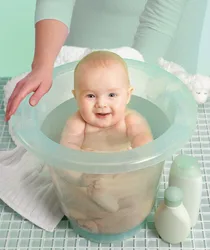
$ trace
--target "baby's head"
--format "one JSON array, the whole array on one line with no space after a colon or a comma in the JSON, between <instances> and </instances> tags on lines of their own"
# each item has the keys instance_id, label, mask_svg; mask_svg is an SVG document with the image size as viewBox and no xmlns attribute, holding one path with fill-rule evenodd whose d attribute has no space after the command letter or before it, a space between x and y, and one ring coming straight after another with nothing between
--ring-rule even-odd
<instances>
[{"instance_id":1,"label":"baby's head","mask_svg":"<svg viewBox=\"0 0 210 250\"><path fill-rule=\"evenodd\" d=\"M114 53L106 51L96 51L87 55L80 61L75 69L74 76L74 88L73 93L78 105L81 115L86 122L94 126L103 128L112 126L124 118L126 106L130 100L132 89L130 85L127 67L125 62L121 57Z\"/></svg>"}]
</instances>

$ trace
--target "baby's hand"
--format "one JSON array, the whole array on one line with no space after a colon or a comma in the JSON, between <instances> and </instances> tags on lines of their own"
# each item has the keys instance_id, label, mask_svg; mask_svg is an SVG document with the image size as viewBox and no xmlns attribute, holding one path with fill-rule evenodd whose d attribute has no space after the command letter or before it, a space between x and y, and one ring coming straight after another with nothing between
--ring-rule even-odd
<instances>
[{"instance_id":1,"label":"baby's hand","mask_svg":"<svg viewBox=\"0 0 210 250\"><path fill-rule=\"evenodd\" d=\"M141 115L136 112L132 111L134 112L131 112L127 115L126 120L127 134L131 142L131 147L134 148L141 146L150 142L153 140L152 134L149 126L147 122Z\"/></svg>"},{"instance_id":2,"label":"baby's hand","mask_svg":"<svg viewBox=\"0 0 210 250\"><path fill-rule=\"evenodd\" d=\"M90 148L84 148L86 149L81 149L81 151L92 152L100 152L100 153L105 151L101 151Z\"/></svg>"},{"instance_id":3,"label":"baby's hand","mask_svg":"<svg viewBox=\"0 0 210 250\"><path fill-rule=\"evenodd\" d=\"M81 151L86 151L91 152L96 151L90 148L84 148L86 149L81 148Z\"/></svg>"}]
</instances>

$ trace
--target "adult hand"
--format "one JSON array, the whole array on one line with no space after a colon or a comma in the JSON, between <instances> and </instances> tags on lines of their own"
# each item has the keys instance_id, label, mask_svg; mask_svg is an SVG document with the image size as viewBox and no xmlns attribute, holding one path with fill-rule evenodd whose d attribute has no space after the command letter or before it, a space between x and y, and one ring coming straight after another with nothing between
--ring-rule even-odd
<instances>
[{"instance_id":1,"label":"adult hand","mask_svg":"<svg viewBox=\"0 0 210 250\"><path fill-rule=\"evenodd\" d=\"M17 83L17 84L10 97L8 101L5 118L7 122L16 111L19 105L24 98L29 94L33 92L34 92L29 101L30 105L35 106L40 100L50 89L52 85L52 74L53 68L49 70L50 69L42 68L34 68L27 76Z\"/></svg>"}]
</instances>

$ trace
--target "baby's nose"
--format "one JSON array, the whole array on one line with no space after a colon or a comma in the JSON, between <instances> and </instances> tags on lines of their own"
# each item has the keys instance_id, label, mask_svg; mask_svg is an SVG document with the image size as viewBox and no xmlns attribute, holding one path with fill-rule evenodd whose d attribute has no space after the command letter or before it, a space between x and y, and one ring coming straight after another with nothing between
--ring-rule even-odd
<instances>
[{"instance_id":1,"label":"baby's nose","mask_svg":"<svg viewBox=\"0 0 210 250\"><path fill-rule=\"evenodd\" d=\"M96 106L99 108L103 108L107 107L107 105L105 101L106 100L100 99L98 101L97 99Z\"/></svg>"},{"instance_id":2,"label":"baby's nose","mask_svg":"<svg viewBox=\"0 0 210 250\"><path fill-rule=\"evenodd\" d=\"M105 104L97 104L96 107L99 108L106 108L108 106Z\"/></svg>"}]
</instances>

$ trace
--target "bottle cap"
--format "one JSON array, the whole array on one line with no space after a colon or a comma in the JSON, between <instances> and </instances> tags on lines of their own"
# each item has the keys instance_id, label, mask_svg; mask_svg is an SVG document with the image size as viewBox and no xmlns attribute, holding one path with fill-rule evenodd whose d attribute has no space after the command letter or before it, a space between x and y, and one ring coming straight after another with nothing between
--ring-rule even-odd
<instances>
[{"instance_id":1,"label":"bottle cap","mask_svg":"<svg viewBox=\"0 0 210 250\"><path fill-rule=\"evenodd\" d=\"M176 156L172 164L172 172L178 172L176 173L182 176L184 176L193 177L200 176L201 172L200 171L200 167L196 158L193 157L188 155L181 155L183 154Z\"/></svg>"},{"instance_id":2,"label":"bottle cap","mask_svg":"<svg viewBox=\"0 0 210 250\"><path fill-rule=\"evenodd\" d=\"M180 188L171 186L167 188L164 193L164 201L166 206L171 207L175 207L179 206L182 202L183 196L183 194Z\"/></svg>"}]
</instances>

